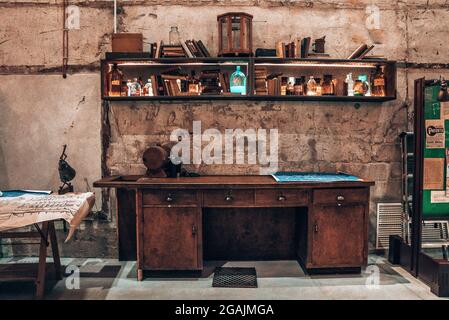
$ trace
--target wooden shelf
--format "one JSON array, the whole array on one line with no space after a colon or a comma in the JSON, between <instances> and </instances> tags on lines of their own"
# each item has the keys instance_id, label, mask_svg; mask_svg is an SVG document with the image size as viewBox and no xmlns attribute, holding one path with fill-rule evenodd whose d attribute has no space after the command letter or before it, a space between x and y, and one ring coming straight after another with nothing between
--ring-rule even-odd
<instances>
[{"instance_id":1,"label":"wooden shelf","mask_svg":"<svg viewBox=\"0 0 449 320\"><path fill-rule=\"evenodd\" d=\"M157 59L149 58L147 54L136 54L108 53L107 58L101 61L102 71L102 99L109 101L215 101L298 101L371 103L380 103L396 99L396 62L392 61L376 59L349 60L343 59L317 58L310 59L263 57L219 57L197 58L161 58ZM138 74L145 79L148 74L154 74L176 66L188 74L192 70L200 71L210 68L216 68L228 73L238 65L242 66L244 71L247 75L247 95L209 95L187 96L160 96L122 97L110 97L105 95L106 79L107 71L112 63L117 63L129 78L134 77ZM384 66L387 80L387 97L344 96L337 90L340 95L330 96L278 96L254 95L255 68L259 66L266 67L270 73L283 73L285 77L292 76L311 76L320 77L325 74L334 74L341 86L342 76L350 72L354 74L368 74L378 66Z\"/></svg>"},{"instance_id":2,"label":"wooden shelf","mask_svg":"<svg viewBox=\"0 0 449 320\"><path fill-rule=\"evenodd\" d=\"M237 100L244 101L296 101L339 102L358 102L362 103L391 101L396 99L396 97L371 97L355 96L351 97L347 96L270 96L266 95L256 96L255 95L249 96L236 96L214 95L210 95L208 96L205 95L201 96L150 96L128 97L103 97L104 100L111 101L199 101L222 100L229 100L233 101Z\"/></svg>"}]
</instances>

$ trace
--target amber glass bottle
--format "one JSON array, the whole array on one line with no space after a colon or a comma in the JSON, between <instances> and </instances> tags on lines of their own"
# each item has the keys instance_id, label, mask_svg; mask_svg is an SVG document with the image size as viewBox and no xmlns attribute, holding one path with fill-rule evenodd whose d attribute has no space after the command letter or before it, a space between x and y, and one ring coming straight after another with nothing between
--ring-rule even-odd
<instances>
[{"instance_id":1,"label":"amber glass bottle","mask_svg":"<svg viewBox=\"0 0 449 320\"><path fill-rule=\"evenodd\" d=\"M121 96L122 83L123 79L123 74L118 68L117 64L113 64L112 68L111 69L108 73L108 96Z\"/></svg>"}]
</instances>

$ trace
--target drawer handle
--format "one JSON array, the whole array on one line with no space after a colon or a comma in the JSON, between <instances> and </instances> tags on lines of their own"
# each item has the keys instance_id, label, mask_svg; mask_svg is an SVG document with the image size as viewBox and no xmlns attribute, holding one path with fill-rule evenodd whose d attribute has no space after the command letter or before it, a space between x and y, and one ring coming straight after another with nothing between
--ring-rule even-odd
<instances>
[{"instance_id":1,"label":"drawer handle","mask_svg":"<svg viewBox=\"0 0 449 320\"><path fill-rule=\"evenodd\" d=\"M230 195L226 195L224 199L225 201L229 202L233 200L233 197Z\"/></svg>"},{"instance_id":2,"label":"drawer handle","mask_svg":"<svg viewBox=\"0 0 449 320\"><path fill-rule=\"evenodd\" d=\"M196 226L194 225L192 225L192 235L196 235L197 231Z\"/></svg>"},{"instance_id":3,"label":"drawer handle","mask_svg":"<svg viewBox=\"0 0 449 320\"><path fill-rule=\"evenodd\" d=\"M344 196L340 195L338 195L337 198L337 204L339 207L342 206L342 202L345 200Z\"/></svg>"},{"instance_id":4,"label":"drawer handle","mask_svg":"<svg viewBox=\"0 0 449 320\"><path fill-rule=\"evenodd\" d=\"M279 195L278 197L278 201L285 201L286 199L287 198L283 195Z\"/></svg>"},{"instance_id":5,"label":"drawer handle","mask_svg":"<svg viewBox=\"0 0 449 320\"><path fill-rule=\"evenodd\" d=\"M174 200L174 199L171 194L168 194L166 198L166 201L169 202L173 202Z\"/></svg>"}]
</instances>

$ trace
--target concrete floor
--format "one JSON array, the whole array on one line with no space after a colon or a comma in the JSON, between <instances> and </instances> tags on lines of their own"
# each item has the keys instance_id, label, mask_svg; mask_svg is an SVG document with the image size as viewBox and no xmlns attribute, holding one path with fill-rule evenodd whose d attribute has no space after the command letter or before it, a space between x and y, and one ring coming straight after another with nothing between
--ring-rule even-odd
<instances>
[{"instance_id":1,"label":"concrete floor","mask_svg":"<svg viewBox=\"0 0 449 320\"><path fill-rule=\"evenodd\" d=\"M296 261L233 262L208 262L201 277L193 277L148 278L141 282L136 281L135 262L122 263L112 259L62 259L68 275L74 269L79 271L80 278L69 276L56 283L49 283L46 299L210 299L260 299L264 300L275 299L436 299L427 286L413 277L401 268L392 266L382 256L370 255L369 260L370 266L360 274L352 275L305 275ZM212 288L213 270L217 265L232 266L256 266L258 278L258 288L253 289L219 288ZM31 283L0 283L0 299L32 299L35 286ZM0 259L0 263L15 263L36 262L32 257L22 259Z\"/></svg>"}]
</instances>

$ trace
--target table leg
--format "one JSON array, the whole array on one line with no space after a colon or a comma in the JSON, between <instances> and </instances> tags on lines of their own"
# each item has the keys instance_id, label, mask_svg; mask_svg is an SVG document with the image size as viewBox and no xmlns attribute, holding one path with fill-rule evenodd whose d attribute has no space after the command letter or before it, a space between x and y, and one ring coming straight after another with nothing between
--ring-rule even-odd
<instances>
[{"instance_id":1,"label":"table leg","mask_svg":"<svg viewBox=\"0 0 449 320\"><path fill-rule=\"evenodd\" d=\"M56 234L54 223L52 220L49 224L49 238L51 246L54 263L54 268L56 279L57 280L61 280L62 278L61 265L59 251Z\"/></svg>"},{"instance_id":2,"label":"table leg","mask_svg":"<svg viewBox=\"0 0 449 320\"><path fill-rule=\"evenodd\" d=\"M39 260L38 273L36 281L36 299L42 299L44 295L45 289L46 264L47 248L48 233L49 223L48 221L42 223L42 235L40 243L39 256Z\"/></svg>"}]
</instances>

